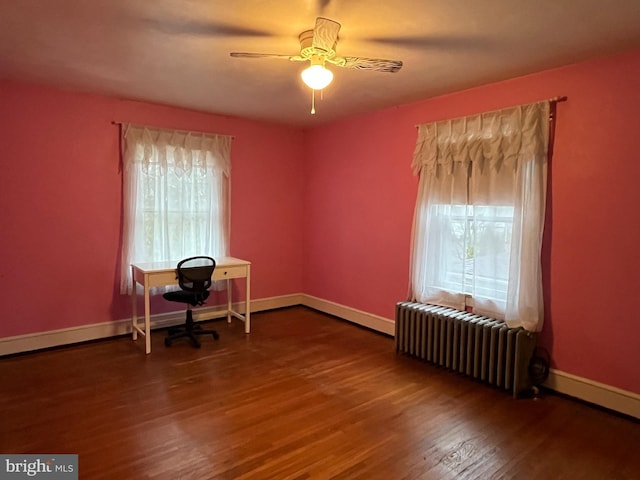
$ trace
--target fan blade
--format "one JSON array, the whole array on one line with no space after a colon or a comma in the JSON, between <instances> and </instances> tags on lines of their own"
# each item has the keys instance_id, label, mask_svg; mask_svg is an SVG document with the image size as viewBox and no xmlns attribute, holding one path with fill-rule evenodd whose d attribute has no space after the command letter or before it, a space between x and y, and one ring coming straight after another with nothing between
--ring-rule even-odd
<instances>
[{"instance_id":1,"label":"fan blade","mask_svg":"<svg viewBox=\"0 0 640 480\"><path fill-rule=\"evenodd\" d=\"M205 19L191 19L187 18L181 19L170 19L146 17L139 19L144 25L164 33L175 35L212 36L234 36L261 37L272 36L272 33L266 31L213 21Z\"/></svg>"},{"instance_id":2,"label":"fan blade","mask_svg":"<svg viewBox=\"0 0 640 480\"><path fill-rule=\"evenodd\" d=\"M317 9L319 13L320 13L324 12L331 2L331 0L316 0Z\"/></svg>"},{"instance_id":3,"label":"fan blade","mask_svg":"<svg viewBox=\"0 0 640 480\"><path fill-rule=\"evenodd\" d=\"M230 55L231 57L242 58L275 58L284 59L292 61L304 61L305 59L299 56L286 55L282 54L274 54L258 53L236 52L231 52Z\"/></svg>"},{"instance_id":4,"label":"fan blade","mask_svg":"<svg viewBox=\"0 0 640 480\"><path fill-rule=\"evenodd\" d=\"M378 37L364 38L364 41L399 47L414 48L447 49L466 50L483 49L493 47L492 42L488 37L472 36L454 36L421 35L417 36Z\"/></svg>"},{"instance_id":5,"label":"fan blade","mask_svg":"<svg viewBox=\"0 0 640 480\"><path fill-rule=\"evenodd\" d=\"M393 60L377 59L358 57L335 57L337 58L327 60L341 67L353 69L370 70L383 72L394 73L400 70L403 64L403 61Z\"/></svg>"},{"instance_id":6,"label":"fan blade","mask_svg":"<svg viewBox=\"0 0 640 480\"><path fill-rule=\"evenodd\" d=\"M338 37L338 33L341 27L340 23L319 16L316 20L316 24L314 30L312 45L315 48L328 52L334 50Z\"/></svg>"}]
</instances>

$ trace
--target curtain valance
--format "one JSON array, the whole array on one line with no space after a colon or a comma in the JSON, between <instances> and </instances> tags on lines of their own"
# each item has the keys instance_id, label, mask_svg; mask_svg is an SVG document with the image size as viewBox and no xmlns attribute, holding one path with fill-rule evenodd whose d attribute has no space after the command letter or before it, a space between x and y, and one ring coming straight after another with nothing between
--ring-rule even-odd
<instances>
[{"instance_id":1,"label":"curtain valance","mask_svg":"<svg viewBox=\"0 0 640 480\"><path fill-rule=\"evenodd\" d=\"M230 174L231 164L230 160L231 136L174 130L170 130L131 124L122 124L122 133L125 155L124 161L125 166L137 163L142 164L145 171L151 171L155 168L159 168L164 172L170 163L177 171L189 174L193 169L214 168L221 169L228 178Z\"/></svg>"},{"instance_id":2,"label":"curtain valance","mask_svg":"<svg viewBox=\"0 0 640 480\"><path fill-rule=\"evenodd\" d=\"M455 161L465 164L478 162L481 169L485 164L499 170L503 165L514 170L520 157L535 158L546 157L548 141L548 122L550 106L549 100L470 116L418 125L418 137L412 163L412 171L417 175L424 169L434 173L439 165L444 167L451 173Z\"/></svg>"}]
</instances>

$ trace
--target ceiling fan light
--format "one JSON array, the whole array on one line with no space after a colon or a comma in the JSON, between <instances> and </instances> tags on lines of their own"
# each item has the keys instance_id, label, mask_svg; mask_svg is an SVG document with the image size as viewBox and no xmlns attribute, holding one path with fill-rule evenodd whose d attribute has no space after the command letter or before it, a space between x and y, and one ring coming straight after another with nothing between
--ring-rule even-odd
<instances>
[{"instance_id":1,"label":"ceiling fan light","mask_svg":"<svg viewBox=\"0 0 640 480\"><path fill-rule=\"evenodd\" d=\"M310 66L301 72L301 76L304 83L311 88L315 90L319 90L323 89L331 83L333 79L333 73L322 65L315 64Z\"/></svg>"}]
</instances>

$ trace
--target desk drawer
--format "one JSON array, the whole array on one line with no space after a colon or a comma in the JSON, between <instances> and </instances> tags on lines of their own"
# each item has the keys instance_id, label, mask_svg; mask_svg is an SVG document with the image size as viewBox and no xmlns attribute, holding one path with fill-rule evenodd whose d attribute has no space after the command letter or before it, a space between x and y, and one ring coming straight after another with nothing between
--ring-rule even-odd
<instances>
[{"instance_id":1,"label":"desk drawer","mask_svg":"<svg viewBox=\"0 0 640 480\"><path fill-rule=\"evenodd\" d=\"M173 285L178 283L176 270L172 270L170 271L166 271L156 272L148 274L148 280L147 284L149 288L161 286ZM140 279L136 277L136 281L143 284L143 280L141 277Z\"/></svg>"},{"instance_id":2,"label":"desk drawer","mask_svg":"<svg viewBox=\"0 0 640 480\"><path fill-rule=\"evenodd\" d=\"M213 276L214 280L219 280L237 278L243 278L247 276L247 265L235 265L233 266L226 266L216 267Z\"/></svg>"}]
</instances>

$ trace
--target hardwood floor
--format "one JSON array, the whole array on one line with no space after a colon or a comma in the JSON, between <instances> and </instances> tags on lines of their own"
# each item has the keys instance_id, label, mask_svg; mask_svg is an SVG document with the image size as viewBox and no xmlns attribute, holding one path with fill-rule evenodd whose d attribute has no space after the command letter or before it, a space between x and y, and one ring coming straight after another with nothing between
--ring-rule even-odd
<instances>
[{"instance_id":1,"label":"hardwood floor","mask_svg":"<svg viewBox=\"0 0 640 480\"><path fill-rule=\"evenodd\" d=\"M483 479L640 479L640 422L546 393L540 400L515 400L508 394L414 359L395 354L392 339L302 307L254 314L251 335L244 335L241 323L214 322L221 340L204 337L202 349L194 349L185 341L166 349L163 344L164 331L153 332L153 354L143 355L143 342L134 343L127 337L0 359L1 400L0 453L78 453L80 479Z\"/></svg>"}]
</instances>

